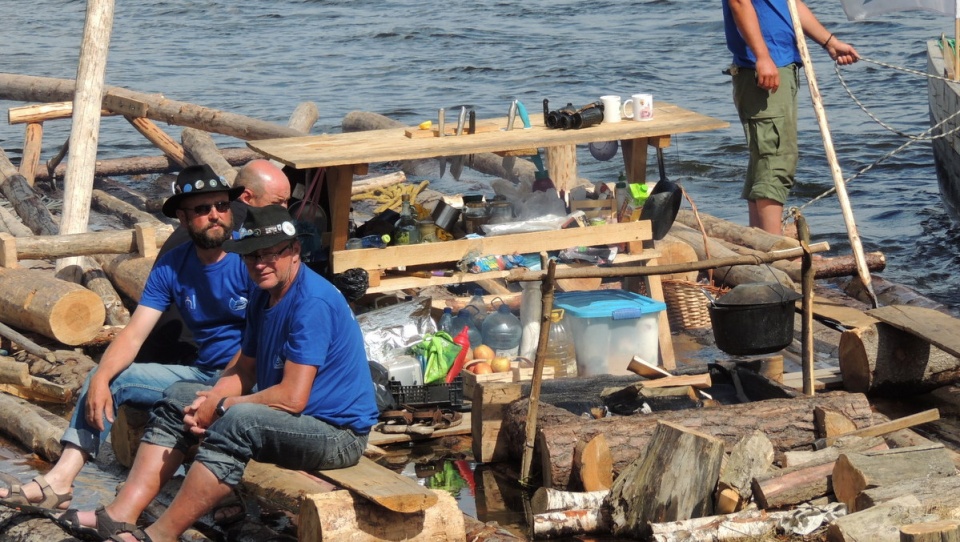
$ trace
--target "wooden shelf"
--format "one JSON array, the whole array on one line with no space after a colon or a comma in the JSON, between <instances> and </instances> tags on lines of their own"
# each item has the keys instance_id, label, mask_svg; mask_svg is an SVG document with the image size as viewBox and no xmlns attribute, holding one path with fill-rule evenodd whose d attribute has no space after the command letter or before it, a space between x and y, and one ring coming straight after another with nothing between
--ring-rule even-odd
<instances>
[{"instance_id":1,"label":"wooden shelf","mask_svg":"<svg viewBox=\"0 0 960 542\"><path fill-rule=\"evenodd\" d=\"M366 291L369 294L390 292L407 289L417 289L432 286L468 283L484 280L507 278L514 271L505 270L480 273L469 273L457 272L449 276L433 276L427 277L411 275L381 275L379 285L369 287ZM646 261L659 257L660 252L656 250L646 250L640 254L618 254L613 263L618 264ZM565 269L570 268L568 264L559 264L556 269Z\"/></svg>"}]
</instances>

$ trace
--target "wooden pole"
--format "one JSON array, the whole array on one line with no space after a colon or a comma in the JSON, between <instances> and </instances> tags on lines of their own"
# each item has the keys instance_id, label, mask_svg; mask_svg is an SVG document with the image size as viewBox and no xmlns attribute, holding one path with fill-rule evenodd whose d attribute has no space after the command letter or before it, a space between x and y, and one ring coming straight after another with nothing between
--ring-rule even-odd
<instances>
[{"instance_id":1,"label":"wooden pole","mask_svg":"<svg viewBox=\"0 0 960 542\"><path fill-rule=\"evenodd\" d=\"M768 253L707 259L694 262L686 262L674 264L647 266L599 267L583 267L556 270L555 278L575 278L637 276L658 275L671 274L740 265L760 265L780 260L802 257L804 252L802 246ZM545 280L549 272L540 270L528 270L519 268L512 271L503 279L508 282ZM809 248L809 252L814 253L829 251L829 244L825 242L814 243Z\"/></svg>"},{"instance_id":2,"label":"wooden pole","mask_svg":"<svg viewBox=\"0 0 960 542\"><path fill-rule=\"evenodd\" d=\"M801 347L803 394L810 396L814 396L814 355L813 318L814 272L812 262L812 255L805 250L802 260L801 270L802 278L802 309L801 332L802 338ZM810 238L809 229L804 217L796 210L795 217L798 237L802 248L806 249L809 245Z\"/></svg>"},{"instance_id":3,"label":"wooden pole","mask_svg":"<svg viewBox=\"0 0 960 542\"><path fill-rule=\"evenodd\" d=\"M522 464L520 480L522 484L532 485L529 479L537 430L537 414L542 376L548 344L550 325L550 315L552 311L555 287L556 260L550 260L542 286L542 302L540 334L536 354L525 430L525 442L522 457Z\"/></svg>"},{"instance_id":4,"label":"wooden pole","mask_svg":"<svg viewBox=\"0 0 960 542\"><path fill-rule=\"evenodd\" d=\"M842 174L837 158L811 59L807 47L795 0L788 0L788 5L796 35L797 44L801 57L820 131L842 213L853 253L857 262L858 276L869 294L873 307L878 307L879 303L872 287L871 278L866 261Z\"/></svg>"},{"instance_id":5,"label":"wooden pole","mask_svg":"<svg viewBox=\"0 0 960 542\"><path fill-rule=\"evenodd\" d=\"M94 176L106 63L114 15L114 0L88 0L86 19L81 47L73 109L74 113L69 145L70 149L65 185L63 207L59 230L60 234L81 233L86 232L89 220L90 198ZM79 260L69 259L56 262L58 272L68 266L79 264Z\"/></svg>"}]
</instances>

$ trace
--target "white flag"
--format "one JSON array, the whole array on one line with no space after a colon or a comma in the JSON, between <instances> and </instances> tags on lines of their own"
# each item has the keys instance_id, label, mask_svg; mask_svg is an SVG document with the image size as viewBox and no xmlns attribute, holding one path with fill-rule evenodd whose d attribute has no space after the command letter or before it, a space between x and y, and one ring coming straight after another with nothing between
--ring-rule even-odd
<instances>
[{"instance_id":1,"label":"white flag","mask_svg":"<svg viewBox=\"0 0 960 542\"><path fill-rule=\"evenodd\" d=\"M897 11L912 10L923 10L936 12L946 16L953 16L960 19L960 13L957 8L958 0L841 0L845 12L849 20L862 20L879 15Z\"/></svg>"}]
</instances>

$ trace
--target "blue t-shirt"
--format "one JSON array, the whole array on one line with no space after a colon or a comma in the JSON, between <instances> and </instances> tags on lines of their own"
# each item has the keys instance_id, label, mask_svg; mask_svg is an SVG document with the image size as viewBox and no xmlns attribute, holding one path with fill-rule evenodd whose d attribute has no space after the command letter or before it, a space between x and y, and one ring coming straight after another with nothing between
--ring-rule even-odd
<instances>
[{"instance_id":1,"label":"blue t-shirt","mask_svg":"<svg viewBox=\"0 0 960 542\"><path fill-rule=\"evenodd\" d=\"M772 59L779 68L794 63L801 63L800 54L796 44L796 37L786 0L751 0L756 12L763 37ZM747 45L737 27L727 0L722 0L722 5L727 46L733 54L733 63L739 67L754 68L756 63L756 55Z\"/></svg>"},{"instance_id":2,"label":"blue t-shirt","mask_svg":"<svg viewBox=\"0 0 960 542\"><path fill-rule=\"evenodd\" d=\"M177 246L158 259L148 277L139 304L162 311L172 304L176 305L186 326L191 330L198 347L198 358L194 366L210 370L222 369L238 351L245 324L246 309L250 296L257 288L251 279L240 257L233 253L228 253L218 262L205 266L197 256L193 241Z\"/></svg>"},{"instance_id":3,"label":"blue t-shirt","mask_svg":"<svg viewBox=\"0 0 960 542\"><path fill-rule=\"evenodd\" d=\"M302 413L319 419L336 427L349 428L359 434L368 434L379 414L361 330L349 306L339 290L305 265L301 265L292 285L277 305L268 308L269 293L262 289L252 294L247 316L247 326L242 345L243 354L257 359L257 387L262 390L277 384L282 380L285 361L317 367L308 402Z\"/></svg>"}]
</instances>

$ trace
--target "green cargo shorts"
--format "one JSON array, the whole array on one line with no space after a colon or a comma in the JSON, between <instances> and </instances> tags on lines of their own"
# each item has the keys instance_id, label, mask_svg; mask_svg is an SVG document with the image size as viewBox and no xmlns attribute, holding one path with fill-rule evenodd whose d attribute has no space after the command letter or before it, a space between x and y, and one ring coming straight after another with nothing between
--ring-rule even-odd
<instances>
[{"instance_id":1,"label":"green cargo shorts","mask_svg":"<svg viewBox=\"0 0 960 542\"><path fill-rule=\"evenodd\" d=\"M798 65L793 64L780 68L780 86L775 94L759 88L756 83L756 72L752 69L739 68L733 76L733 97L744 131L750 155L745 182L741 197L748 200L769 199L785 204L789 191L794 184L798 158L797 125L797 95L799 82Z\"/></svg>"}]
</instances>

